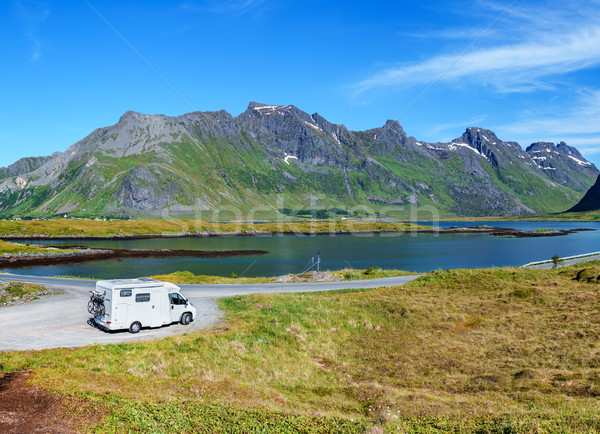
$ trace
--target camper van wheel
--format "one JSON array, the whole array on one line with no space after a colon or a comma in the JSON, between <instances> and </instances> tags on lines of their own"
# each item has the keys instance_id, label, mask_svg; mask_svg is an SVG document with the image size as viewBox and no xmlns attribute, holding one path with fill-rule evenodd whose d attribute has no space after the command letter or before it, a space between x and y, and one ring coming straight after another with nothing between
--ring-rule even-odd
<instances>
[{"instance_id":1,"label":"camper van wheel","mask_svg":"<svg viewBox=\"0 0 600 434\"><path fill-rule=\"evenodd\" d=\"M138 322L133 322L130 326L129 328L129 332L134 333L138 333L141 329L141 324Z\"/></svg>"},{"instance_id":2,"label":"camper van wheel","mask_svg":"<svg viewBox=\"0 0 600 434\"><path fill-rule=\"evenodd\" d=\"M191 314L189 313L184 313L181 318L181 324L184 325L188 325L191 321Z\"/></svg>"}]
</instances>

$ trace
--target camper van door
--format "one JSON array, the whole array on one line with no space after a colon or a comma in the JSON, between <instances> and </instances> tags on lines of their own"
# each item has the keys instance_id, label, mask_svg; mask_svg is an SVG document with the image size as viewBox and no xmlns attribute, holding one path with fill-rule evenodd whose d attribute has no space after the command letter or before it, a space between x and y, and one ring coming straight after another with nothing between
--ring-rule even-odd
<instances>
[{"instance_id":1,"label":"camper van door","mask_svg":"<svg viewBox=\"0 0 600 434\"><path fill-rule=\"evenodd\" d=\"M113 289L111 298L112 302L114 315L113 318L113 324L116 325L126 326L128 320L128 316L129 306L131 304L133 291L129 288L124 288L122 289Z\"/></svg>"},{"instance_id":2,"label":"camper van door","mask_svg":"<svg viewBox=\"0 0 600 434\"><path fill-rule=\"evenodd\" d=\"M167 324L171 324L171 313L170 304L169 293L166 289L160 294L161 300L161 321L163 325Z\"/></svg>"},{"instance_id":3,"label":"camper van door","mask_svg":"<svg viewBox=\"0 0 600 434\"><path fill-rule=\"evenodd\" d=\"M185 310L186 304L186 300L178 293L171 293L170 295L171 315L171 319L174 323L180 321L181 317Z\"/></svg>"},{"instance_id":4,"label":"camper van door","mask_svg":"<svg viewBox=\"0 0 600 434\"><path fill-rule=\"evenodd\" d=\"M153 304L152 294L149 289L144 288L142 289L136 289L134 292L135 300L132 311L130 311L131 316L130 316L129 320L133 320L138 321L144 326L151 325L152 321L152 302Z\"/></svg>"},{"instance_id":5,"label":"camper van door","mask_svg":"<svg viewBox=\"0 0 600 434\"><path fill-rule=\"evenodd\" d=\"M163 297L164 291L161 287L161 289L152 290L151 297L152 312L151 321L151 327L160 327L163 325L162 318L162 306L164 302Z\"/></svg>"}]
</instances>

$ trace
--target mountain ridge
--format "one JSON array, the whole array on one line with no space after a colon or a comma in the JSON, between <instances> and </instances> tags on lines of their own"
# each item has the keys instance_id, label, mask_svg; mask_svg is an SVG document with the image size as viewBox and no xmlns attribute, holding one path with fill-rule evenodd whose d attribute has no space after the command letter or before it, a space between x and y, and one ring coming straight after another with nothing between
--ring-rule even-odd
<instances>
[{"instance_id":1,"label":"mountain ridge","mask_svg":"<svg viewBox=\"0 0 600 434\"><path fill-rule=\"evenodd\" d=\"M599 175L594 185L592 185L581 200L574 206L566 212L584 212L595 211L600 210L600 175Z\"/></svg>"},{"instance_id":2,"label":"mountain ridge","mask_svg":"<svg viewBox=\"0 0 600 434\"><path fill-rule=\"evenodd\" d=\"M251 102L246 110L235 117L225 111L193 112L177 116L155 115L126 111L116 124L96 129L64 152L0 169L0 216L78 214L94 215L153 216L237 207L243 212L259 207L272 210L287 207L315 206L333 208L408 206L435 207L450 215L514 215L562 211L578 201L593 183L600 172L575 149L561 142L557 145L542 142L534 143L524 150L518 143L500 140L492 130L469 126L462 136L448 142L427 143L408 135L398 121L388 120L383 126L363 131L350 131L344 125L331 123L317 113L311 115L292 105L279 106Z\"/></svg>"}]
</instances>

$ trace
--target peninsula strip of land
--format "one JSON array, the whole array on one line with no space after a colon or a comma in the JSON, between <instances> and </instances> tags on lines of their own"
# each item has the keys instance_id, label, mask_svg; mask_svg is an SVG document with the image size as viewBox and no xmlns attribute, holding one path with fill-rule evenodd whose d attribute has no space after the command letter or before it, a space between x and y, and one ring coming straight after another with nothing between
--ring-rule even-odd
<instances>
[{"instance_id":1,"label":"peninsula strip of land","mask_svg":"<svg viewBox=\"0 0 600 434\"><path fill-rule=\"evenodd\" d=\"M402 222L372 220L366 221L344 220L317 220L297 222L287 222L283 221L258 223L242 222L219 223L196 220L117 220L111 221L76 219L62 219L26 221L0 221L0 239L18 241L44 240L127 239L236 236L313 235L401 233L434 233L438 234L453 233L488 233L494 235L517 236L549 236L566 235L575 231L590 229L560 230L546 230L542 228L535 231L525 231L509 228L500 228L483 225L468 227L457 227L443 228L436 226Z\"/></svg>"},{"instance_id":2,"label":"peninsula strip of land","mask_svg":"<svg viewBox=\"0 0 600 434\"><path fill-rule=\"evenodd\" d=\"M269 253L263 250L235 250L213 251L183 250L159 249L155 250L147 249L92 249L84 247L70 247L66 249L61 249L53 247L32 246L0 241L0 268L13 268L76 263L103 260L133 258L153 258L186 257L219 258L224 257L258 255Z\"/></svg>"}]
</instances>

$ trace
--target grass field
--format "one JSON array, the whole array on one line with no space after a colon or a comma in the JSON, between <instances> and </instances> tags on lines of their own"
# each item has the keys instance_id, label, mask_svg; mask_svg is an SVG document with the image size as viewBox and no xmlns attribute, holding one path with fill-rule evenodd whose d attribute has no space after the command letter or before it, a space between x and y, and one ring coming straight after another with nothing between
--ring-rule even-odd
<instances>
[{"instance_id":1,"label":"grass field","mask_svg":"<svg viewBox=\"0 0 600 434\"><path fill-rule=\"evenodd\" d=\"M192 235L199 234L206 235L224 233L250 233L254 231L265 232L290 232L317 233L357 231L377 231L381 230L396 231L407 231L419 229L432 229L430 227L407 223L366 222L349 220L344 220L291 222L283 221L267 223L247 223L241 222L217 223L198 220L126 220L104 221L59 218L50 220L34 221L16 221L0 220L0 237L14 236L23 237L81 237L88 236L108 237L142 235Z\"/></svg>"},{"instance_id":2,"label":"grass field","mask_svg":"<svg viewBox=\"0 0 600 434\"><path fill-rule=\"evenodd\" d=\"M27 243L26 244L9 242L0 240L0 255L21 255L25 254L34 255L46 255L66 253L74 252L79 250L67 249L62 249L31 246Z\"/></svg>"},{"instance_id":3,"label":"grass field","mask_svg":"<svg viewBox=\"0 0 600 434\"><path fill-rule=\"evenodd\" d=\"M563 221L584 222L589 221L591 222L600 221L600 210L596 211L571 213L543 214L528 216L502 216L480 217L455 217L441 218L440 221L463 221L467 222L476 221L558 221Z\"/></svg>"},{"instance_id":4,"label":"grass field","mask_svg":"<svg viewBox=\"0 0 600 434\"><path fill-rule=\"evenodd\" d=\"M98 221L94 220L56 218L58 219L35 221L18 221L0 220L0 237L114 237L156 235L166 235L171 236L186 235L249 234L256 232L325 233L335 232L394 231L430 230L432 222L425 222L423 226L416 223L400 222L399 223L346 220L313 220L297 222L279 221L260 223L233 222L227 223L208 222L201 220L174 220L170 219ZM529 217L459 217L446 219L454 221L600 221L600 212L541 215Z\"/></svg>"},{"instance_id":5,"label":"grass field","mask_svg":"<svg viewBox=\"0 0 600 434\"><path fill-rule=\"evenodd\" d=\"M204 331L149 342L27 352L0 353L0 372L34 369L33 384L67 397L68 412L81 413L93 408L103 418L89 429L98 432L120 432L128 430L142 432L298 432L475 432L587 432L600 430L600 310L600 260L552 270L512 268L437 271L401 287L306 294L269 294L227 298L219 302L226 313L225 325Z\"/></svg>"}]
</instances>

